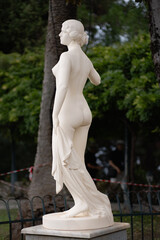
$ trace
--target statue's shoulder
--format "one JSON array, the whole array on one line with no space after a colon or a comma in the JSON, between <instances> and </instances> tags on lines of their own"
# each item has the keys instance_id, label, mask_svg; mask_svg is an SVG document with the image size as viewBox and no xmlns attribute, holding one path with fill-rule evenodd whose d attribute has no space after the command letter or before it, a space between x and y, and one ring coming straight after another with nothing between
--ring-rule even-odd
<instances>
[{"instance_id":1,"label":"statue's shoulder","mask_svg":"<svg viewBox=\"0 0 160 240\"><path fill-rule=\"evenodd\" d=\"M61 64L68 62L70 62L70 57L68 53L69 52L64 52L60 55L59 64L63 63Z\"/></svg>"},{"instance_id":2,"label":"statue's shoulder","mask_svg":"<svg viewBox=\"0 0 160 240\"><path fill-rule=\"evenodd\" d=\"M67 51L68 52L63 52L60 57L60 59L69 58L69 52Z\"/></svg>"}]
</instances>

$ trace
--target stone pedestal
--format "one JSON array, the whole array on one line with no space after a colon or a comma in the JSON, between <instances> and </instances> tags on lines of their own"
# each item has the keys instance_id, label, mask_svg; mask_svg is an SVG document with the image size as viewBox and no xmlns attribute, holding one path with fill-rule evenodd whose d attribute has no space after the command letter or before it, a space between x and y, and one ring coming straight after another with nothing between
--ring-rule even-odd
<instances>
[{"instance_id":1,"label":"stone pedestal","mask_svg":"<svg viewBox=\"0 0 160 240\"><path fill-rule=\"evenodd\" d=\"M115 224L111 226L106 228L91 230L66 231L60 230L52 230L44 228L43 225L40 225L32 227L22 229L21 233L26 235L26 240L70 240L68 239L75 240L86 239L103 240L127 240L127 232L126 230L131 226L127 223L113 223Z\"/></svg>"},{"instance_id":2,"label":"stone pedestal","mask_svg":"<svg viewBox=\"0 0 160 240\"><path fill-rule=\"evenodd\" d=\"M42 219L43 226L48 229L55 230L72 231L76 231L92 230L105 228L113 225L113 219L109 216L100 217L96 216L75 217L66 218L64 215L64 212L61 212L57 213L52 213L44 215Z\"/></svg>"}]
</instances>

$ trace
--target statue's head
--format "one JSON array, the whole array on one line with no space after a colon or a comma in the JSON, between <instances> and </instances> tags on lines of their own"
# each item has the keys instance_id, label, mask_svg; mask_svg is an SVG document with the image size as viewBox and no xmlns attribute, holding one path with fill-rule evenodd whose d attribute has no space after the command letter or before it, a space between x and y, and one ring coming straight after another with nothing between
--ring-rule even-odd
<instances>
[{"instance_id":1,"label":"statue's head","mask_svg":"<svg viewBox=\"0 0 160 240\"><path fill-rule=\"evenodd\" d=\"M63 33L63 35L67 34L65 35L67 36L63 36L63 39L61 38L61 43L65 45L68 45L70 38L70 41L74 41L78 43L81 47L82 46L88 43L88 36L86 32L84 31L84 27L82 23L79 21L71 19L72 20L68 20L63 23L62 26L61 32L59 36L61 37ZM67 38L68 36L68 40Z\"/></svg>"}]
</instances>

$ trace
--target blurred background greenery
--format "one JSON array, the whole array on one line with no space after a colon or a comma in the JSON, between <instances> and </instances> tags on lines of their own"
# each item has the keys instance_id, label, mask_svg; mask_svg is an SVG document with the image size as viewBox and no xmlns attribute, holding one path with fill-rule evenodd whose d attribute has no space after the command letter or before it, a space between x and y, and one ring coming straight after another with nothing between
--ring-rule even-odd
<instances>
[{"instance_id":1,"label":"blurred background greenery","mask_svg":"<svg viewBox=\"0 0 160 240\"><path fill-rule=\"evenodd\" d=\"M160 113L159 115L160 97L159 87L156 79L150 49L150 44L147 9L144 3L131 0L126 1L122 0L81 0L77 7L77 19L81 20L90 37L89 44L84 50L93 62L94 66L100 74L102 79L102 84L95 89L90 83L87 83L84 93L91 108L94 118L89 134L89 138L93 139L100 146L107 146L108 143L114 145L117 139L125 139L125 130L129 128L128 137L128 143L130 147L134 140L135 178L136 182L146 182L145 174L148 170L154 172L154 182L158 183L160 174L157 169L160 164ZM0 2L0 100L0 153L1 157L0 172L5 172L11 169L11 158L15 158L15 167L17 169L33 165L36 152L36 148L43 77L45 40L48 15L48 1L40 0L6 0ZM22 177L26 178L29 176L23 175ZM129 158L133 157L131 152ZM21 179L21 174L17 176Z\"/></svg>"}]
</instances>

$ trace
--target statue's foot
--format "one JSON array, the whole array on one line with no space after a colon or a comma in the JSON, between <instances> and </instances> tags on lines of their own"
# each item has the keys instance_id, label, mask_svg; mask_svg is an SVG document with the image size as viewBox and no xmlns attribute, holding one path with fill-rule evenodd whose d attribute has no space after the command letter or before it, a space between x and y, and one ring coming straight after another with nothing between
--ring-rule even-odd
<instances>
[{"instance_id":1,"label":"statue's foot","mask_svg":"<svg viewBox=\"0 0 160 240\"><path fill-rule=\"evenodd\" d=\"M76 205L67 211L63 213L65 213L64 217L65 216L67 218L72 217L76 217L76 216L78 217L83 216L87 216L88 214L88 205L84 203L80 203Z\"/></svg>"}]
</instances>

